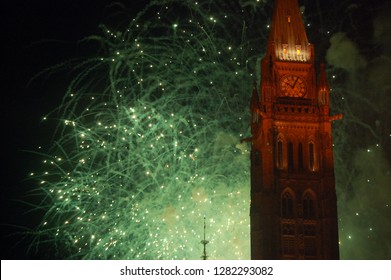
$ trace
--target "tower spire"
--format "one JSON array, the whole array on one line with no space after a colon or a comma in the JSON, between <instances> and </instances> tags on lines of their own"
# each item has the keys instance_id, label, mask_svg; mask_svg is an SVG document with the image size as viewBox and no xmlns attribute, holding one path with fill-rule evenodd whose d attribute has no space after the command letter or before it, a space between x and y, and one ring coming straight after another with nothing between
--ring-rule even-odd
<instances>
[{"instance_id":1,"label":"tower spire","mask_svg":"<svg viewBox=\"0 0 391 280\"><path fill-rule=\"evenodd\" d=\"M310 60L312 55L302 18L300 9L298 4L298 0L276 0L274 10L272 24L268 42L268 55L271 55L278 60L289 61L299 61L306 62Z\"/></svg>"},{"instance_id":2,"label":"tower spire","mask_svg":"<svg viewBox=\"0 0 391 280\"><path fill-rule=\"evenodd\" d=\"M206 251L206 246L209 242L210 241L206 240L206 219L204 216L204 238L201 242L202 245L203 243L203 255L201 256L202 260L207 260L208 257Z\"/></svg>"}]
</instances>

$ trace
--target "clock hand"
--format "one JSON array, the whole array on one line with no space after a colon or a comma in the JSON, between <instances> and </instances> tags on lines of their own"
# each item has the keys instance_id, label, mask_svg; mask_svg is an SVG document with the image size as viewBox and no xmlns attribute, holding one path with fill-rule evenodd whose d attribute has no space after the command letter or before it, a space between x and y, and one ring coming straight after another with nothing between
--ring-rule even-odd
<instances>
[{"instance_id":1,"label":"clock hand","mask_svg":"<svg viewBox=\"0 0 391 280\"><path fill-rule=\"evenodd\" d=\"M299 78L297 76L296 79L293 85L292 89L296 87L295 86Z\"/></svg>"},{"instance_id":2,"label":"clock hand","mask_svg":"<svg viewBox=\"0 0 391 280\"><path fill-rule=\"evenodd\" d=\"M289 88L293 89L293 87L291 81L288 82L287 80L286 85L290 87Z\"/></svg>"}]
</instances>

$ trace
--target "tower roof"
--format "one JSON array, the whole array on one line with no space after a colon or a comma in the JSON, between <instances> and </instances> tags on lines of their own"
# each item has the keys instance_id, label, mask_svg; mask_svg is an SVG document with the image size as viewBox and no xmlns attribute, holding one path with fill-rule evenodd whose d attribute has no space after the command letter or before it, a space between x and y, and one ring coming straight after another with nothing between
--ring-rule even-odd
<instances>
[{"instance_id":1,"label":"tower roof","mask_svg":"<svg viewBox=\"0 0 391 280\"><path fill-rule=\"evenodd\" d=\"M277 60L296 61L310 61L311 55L309 45L298 3L298 0L276 0L275 3L271 29L268 40L268 55L272 55L274 54Z\"/></svg>"}]
</instances>

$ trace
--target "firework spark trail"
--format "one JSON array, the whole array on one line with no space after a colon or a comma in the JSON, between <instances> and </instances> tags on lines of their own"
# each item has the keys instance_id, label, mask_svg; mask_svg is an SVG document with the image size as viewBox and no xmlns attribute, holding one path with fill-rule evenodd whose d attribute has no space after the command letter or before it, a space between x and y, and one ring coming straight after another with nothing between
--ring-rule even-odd
<instances>
[{"instance_id":1,"label":"firework spark trail","mask_svg":"<svg viewBox=\"0 0 391 280\"><path fill-rule=\"evenodd\" d=\"M100 42L107 53L99 57L84 61L75 68L80 71L71 84L58 111L60 122L57 132L56 144L45 160L45 171L38 191L46 194L47 212L39 229L36 243L51 241L58 249L57 255L66 258L105 259L199 259L202 252L201 246L203 217L207 216L209 247L208 255L216 259L249 259L249 183L247 147L239 144L240 134L245 133L248 98L252 79L242 57L249 56L245 45L233 48L228 40L220 37L224 22L208 16L209 11L191 3L186 6L192 16L186 22L173 26L157 19L169 18L170 9L152 4L140 13L125 32L120 34L104 29L105 36L89 38ZM152 21L146 17L158 9L156 20ZM178 5L174 0L169 5Z\"/></svg>"},{"instance_id":2,"label":"firework spark trail","mask_svg":"<svg viewBox=\"0 0 391 280\"><path fill-rule=\"evenodd\" d=\"M253 79L259 77L259 58L264 55L259 50L265 43L269 27L263 8L271 1L188 1L168 0L150 2L121 33L102 25L102 35L88 37L84 41L97 43L99 54L81 61L76 59L51 68L44 75L59 69L74 76L58 109L44 117L45 121L59 123L54 133L54 146L46 153L39 150L44 162L43 170L31 173L40 185L31 194L43 197L36 210L45 212L42 222L33 234L32 248L54 248L53 257L83 259L200 259L202 252L203 216L207 217L208 256L212 259L249 259L249 170L248 147L238 143L243 134L249 135L248 105ZM332 108L335 113L346 113L345 121L333 127L336 180L339 202L341 256L345 258L387 258L389 254L389 230L387 226L389 201L383 201L389 192L389 164L379 156L377 165L373 163L373 156L379 154L383 148L378 142L363 150L362 141L353 138L364 133L358 122L373 131L374 125L368 123L366 111L356 106L357 96L348 92L350 82L344 79L343 71L330 67L329 72L333 86ZM330 36L321 32L333 26L344 9L336 11L330 8L323 17L330 26L322 26L318 33L328 42ZM352 200L352 191L365 194L369 183L378 189L378 197L367 199L363 205L360 194ZM384 168L383 173L361 165L364 161ZM362 90L364 98L373 98L366 91Z\"/></svg>"}]
</instances>

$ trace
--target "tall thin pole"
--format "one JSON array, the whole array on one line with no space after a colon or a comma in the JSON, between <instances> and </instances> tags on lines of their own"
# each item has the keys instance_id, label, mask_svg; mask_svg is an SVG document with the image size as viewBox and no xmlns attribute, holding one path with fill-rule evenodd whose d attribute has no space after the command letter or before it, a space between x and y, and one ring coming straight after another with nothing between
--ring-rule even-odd
<instances>
[{"instance_id":1,"label":"tall thin pole","mask_svg":"<svg viewBox=\"0 0 391 280\"><path fill-rule=\"evenodd\" d=\"M204 238L201 242L202 245L203 243L203 255L201 256L202 260L207 260L208 257L206 253L206 246L209 242L210 241L206 240L206 219L204 216Z\"/></svg>"}]
</instances>

